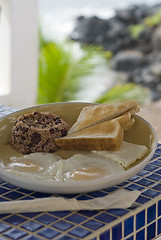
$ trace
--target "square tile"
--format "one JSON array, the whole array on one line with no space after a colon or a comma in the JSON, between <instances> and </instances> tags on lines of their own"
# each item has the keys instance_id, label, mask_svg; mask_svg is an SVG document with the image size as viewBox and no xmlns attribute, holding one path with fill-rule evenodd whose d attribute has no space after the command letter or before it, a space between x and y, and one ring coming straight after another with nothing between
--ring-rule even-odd
<instances>
[{"instance_id":1,"label":"square tile","mask_svg":"<svg viewBox=\"0 0 161 240\"><path fill-rule=\"evenodd\" d=\"M144 189L144 187L137 184L135 184L133 183L128 185L124 188L130 190L132 191L135 190L141 191L140 190Z\"/></svg>"},{"instance_id":2,"label":"square tile","mask_svg":"<svg viewBox=\"0 0 161 240\"><path fill-rule=\"evenodd\" d=\"M157 170L154 172L161 175L161 168L158 169L157 167Z\"/></svg>"},{"instance_id":3,"label":"square tile","mask_svg":"<svg viewBox=\"0 0 161 240\"><path fill-rule=\"evenodd\" d=\"M161 192L161 184L159 183L156 184L156 185L152 187L153 190L157 190Z\"/></svg>"},{"instance_id":4,"label":"square tile","mask_svg":"<svg viewBox=\"0 0 161 240\"><path fill-rule=\"evenodd\" d=\"M141 203L139 204L144 204L149 201L151 200L151 199L141 195L137 198L136 202Z\"/></svg>"},{"instance_id":5,"label":"square tile","mask_svg":"<svg viewBox=\"0 0 161 240\"><path fill-rule=\"evenodd\" d=\"M159 220L158 218L158 223L157 234L160 235L161 233L161 217Z\"/></svg>"},{"instance_id":6,"label":"square tile","mask_svg":"<svg viewBox=\"0 0 161 240\"><path fill-rule=\"evenodd\" d=\"M101 221L105 223L109 223L117 219L117 217L115 217L109 214L105 213L102 213L98 215L94 218Z\"/></svg>"},{"instance_id":7,"label":"square tile","mask_svg":"<svg viewBox=\"0 0 161 240\"><path fill-rule=\"evenodd\" d=\"M160 181L161 179L161 175L153 173L147 176L146 177L146 178L156 181Z\"/></svg>"},{"instance_id":8,"label":"square tile","mask_svg":"<svg viewBox=\"0 0 161 240\"><path fill-rule=\"evenodd\" d=\"M153 223L147 227L147 240L150 240L155 238L156 234L156 222Z\"/></svg>"},{"instance_id":9,"label":"square tile","mask_svg":"<svg viewBox=\"0 0 161 240\"><path fill-rule=\"evenodd\" d=\"M62 231L65 231L73 227L74 225L66 221L62 220L61 220L57 222L52 225L52 227L56 228Z\"/></svg>"},{"instance_id":10,"label":"square tile","mask_svg":"<svg viewBox=\"0 0 161 240\"><path fill-rule=\"evenodd\" d=\"M44 224L48 224L52 223L58 219L56 218L55 217L48 214L42 214L42 215L36 218L35 219L41 223Z\"/></svg>"},{"instance_id":11,"label":"square tile","mask_svg":"<svg viewBox=\"0 0 161 240\"><path fill-rule=\"evenodd\" d=\"M143 227L144 225L145 227L145 210L142 211L136 214L136 230L137 230Z\"/></svg>"},{"instance_id":12,"label":"square tile","mask_svg":"<svg viewBox=\"0 0 161 240\"><path fill-rule=\"evenodd\" d=\"M134 229L134 217L132 216L128 218L124 221L124 237L125 237L132 233Z\"/></svg>"},{"instance_id":13,"label":"square tile","mask_svg":"<svg viewBox=\"0 0 161 240\"><path fill-rule=\"evenodd\" d=\"M161 216L161 200L159 200L158 203L158 217Z\"/></svg>"},{"instance_id":14,"label":"square tile","mask_svg":"<svg viewBox=\"0 0 161 240\"><path fill-rule=\"evenodd\" d=\"M99 191L96 191L88 193L88 195L94 197L92 198L99 197L103 197L107 195L105 192Z\"/></svg>"},{"instance_id":15,"label":"square tile","mask_svg":"<svg viewBox=\"0 0 161 240\"><path fill-rule=\"evenodd\" d=\"M23 197L23 194L20 193L15 191L11 191L13 192L9 192L3 195L5 196L5 197L11 200L17 200L22 197Z\"/></svg>"},{"instance_id":16,"label":"square tile","mask_svg":"<svg viewBox=\"0 0 161 240\"><path fill-rule=\"evenodd\" d=\"M151 185L155 182L150 180L149 180L145 178L143 178L138 181L135 182L146 187Z\"/></svg>"},{"instance_id":17,"label":"square tile","mask_svg":"<svg viewBox=\"0 0 161 240\"><path fill-rule=\"evenodd\" d=\"M155 152L155 154L157 154L161 155L161 149L159 148L157 148Z\"/></svg>"},{"instance_id":18,"label":"square tile","mask_svg":"<svg viewBox=\"0 0 161 240\"><path fill-rule=\"evenodd\" d=\"M26 220L27 219L18 215L9 215L9 217L4 219L3 221L4 221L15 226L16 226L25 222Z\"/></svg>"},{"instance_id":19,"label":"square tile","mask_svg":"<svg viewBox=\"0 0 161 240\"><path fill-rule=\"evenodd\" d=\"M67 233L71 233L70 234L75 236L79 238L80 240L80 238L84 238L85 237L91 233L92 232L84 228L77 226L79 227L76 227Z\"/></svg>"},{"instance_id":20,"label":"square tile","mask_svg":"<svg viewBox=\"0 0 161 240\"><path fill-rule=\"evenodd\" d=\"M145 229L143 229L139 231L136 233L136 239L141 240L145 240Z\"/></svg>"},{"instance_id":21,"label":"square tile","mask_svg":"<svg viewBox=\"0 0 161 240\"><path fill-rule=\"evenodd\" d=\"M148 197L154 198L160 194L161 193L156 191L149 189L141 193L144 195Z\"/></svg>"},{"instance_id":22,"label":"square tile","mask_svg":"<svg viewBox=\"0 0 161 240\"><path fill-rule=\"evenodd\" d=\"M83 224L84 227L85 225L85 227L90 229L94 231L95 230L99 229L105 225L106 224L104 224L93 219L92 219L88 221Z\"/></svg>"},{"instance_id":23,"label":"square tile","mask_svg":"<svg viewBox=\"0 0 161 240\"><path fill-rule=\"evenodd\" d=\"M158 167L151 164L148 164L144 169L151 172L157 169L158 169Z\"/></svg>"},{"instance_id":24,"label":"square tile","mask_svg":"<svg viewBox=\"0 0 161 240\"><path fill-rule=\"evenodd\" d=\"M113 227L112 228L112 239L117 239L118 240L122 238L122 223L120 223L118 224Z\"/></svg>"},{"instance_id":25,"label":"square tile","mask_svg":"<svg viewBox=\"0 0 161 240\"><path fill-rule=\"evenodd\" d=\"M100 234L100 240L110 240L110 230L108 230Z\"/></svg>"},{"instance_id":26,"label":"square tile","mask_svg":"<svg viewBox=\"0 0 161 240\"><path fill-rule=\"evenodd\" d=\"M161 161L159 160L155 160L151 163L154 165L161 167Z\"/></svg>"},{"instance_id":27,"label":"square tile","mask_svg":"<svg viewBox=\"0 0 161 240\"><path fill-rule=\"evenodd\" d=\"M67 220L73 223L78 224L86 220L87 218L78 214L74 213L73 214L65 218Z\"/></svg>"},{"instance_id":28,"label":"square tile","mask_svg":"<svg viewBox=\"0 0 161 240\"><path fill-rule=\"evenodd\" d=\"M141 176L143 176L147 174L148 174L148 170L147 172L145 169L141 171L136 175Z\"/></svg>"},{"instance_id":29,"label":"square tile","mask_svg":"<svg viewBox=\"0 0 161 240\"><path fill-rule=\"evenodd\" d=\"M33 232L43 227L42 224L36 223L38 222L30 221L26 223L21 226L23 228L31 232Z\"/></svg>"},{"instance_id":30,"label":"square tile","mask_svg":"<svg viewBox=\"0 0 161 240\"><path fill-rule=\"evenodd\" d=\"M48 227L44 229L43 230L38 232L38 236L39 234L40 236L45 238L48 239L53 239L53 238L58 236L58 235L61 233L57 231Z\"/></svg>"},{"instance_id":31,"label":"square tile","mask_svg":"<svg viewBox=\"0 0 161 240\"><path fill-rule=\"evenodd\" d=\"M148 224L152 222L154 219L155 221L156 215L156 204L155 204L151 206L147 209L147 222Z\"/></svg>"},{"instance_id":32,"label":"square tile","mask_svg":"<svg viewBox=\"0 0 161 240\"><path fill-rule=\"evenodd\" d=\"M11 229L3 234L4 236L9 238L13 240L16 240L21 238L27 235L28 234L24 231L14 228Z\"/></svg>"},{"instance_id":33,"label":"square tile","mask_svg":"<svg viewBox=\"0 0 161 240\"><path fill-rule=\"evenodd\" d=\"M107 212L113 215L118 216L122 216L128 213L130 211L127 209L109 209Z\"/></svg>"}]
</instances>

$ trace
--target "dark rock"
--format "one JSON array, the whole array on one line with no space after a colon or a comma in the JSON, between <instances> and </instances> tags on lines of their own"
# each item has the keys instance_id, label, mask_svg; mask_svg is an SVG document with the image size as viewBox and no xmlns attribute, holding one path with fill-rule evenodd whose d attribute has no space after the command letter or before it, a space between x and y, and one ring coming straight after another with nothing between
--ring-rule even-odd
<instances>
[{"instance_id":1,"label":"dark rock","mask_svg":"<svg viewBox=\"0 0 161 240\"><path fill-rule=\"evenodd\" d=\"M140 6L137 5L131 6L125 9L116 10L116 17L122 21L129 24L136 24L140 22L144 18L149 15L149 9L147 5L143 4L144 5L138 5Z\"/></svg>"},{"instance_id":2,"label":"dark rock","mask_svg":"<svg viewBox=\"0 0 161 240\"><path fill-rule=\"evenodd\" d=\"M114 57L112 61L112 66L114 70L119 71L124 71L126 72L133 71L137 68L140 68L144 66L146 61L146 59L143 53L139 51L133 50L127 50L129 51L124 51L117 53Z\"/></svg>"},{"instance_id":3,"label":"dark rock","mask_svg":"<svg viewBox=\"0 0 161 240\"><path fill-rule=\"evenodd\" d=\"M77 25L71 35L71 39L78 41L83 44L92 44L97 43L96 40L96 38L98 42L98 38L102 39L102 35L108 30L108 25L107 21L101 19L95 16L88 18L82 17L77 19Z\"/></svg>"}]
</instances>

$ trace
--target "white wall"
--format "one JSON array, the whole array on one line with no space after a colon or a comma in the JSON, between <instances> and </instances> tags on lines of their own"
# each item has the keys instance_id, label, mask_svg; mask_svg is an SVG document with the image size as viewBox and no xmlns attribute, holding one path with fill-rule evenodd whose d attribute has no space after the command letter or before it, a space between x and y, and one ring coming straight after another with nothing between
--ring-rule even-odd
<instances>
[{"instance_id":1,"label":"white wall","mask_svg":"<svg viewBox=\"0 0 161 240\"><path fill-rule=\"evenodd\" d=\"M0 14L0 104L10 105L11 106L20 108L30 106L36 104L37 80L38 58L38 7L37 0L0 0L1 13Z\"/></svg>"}]
</instances>

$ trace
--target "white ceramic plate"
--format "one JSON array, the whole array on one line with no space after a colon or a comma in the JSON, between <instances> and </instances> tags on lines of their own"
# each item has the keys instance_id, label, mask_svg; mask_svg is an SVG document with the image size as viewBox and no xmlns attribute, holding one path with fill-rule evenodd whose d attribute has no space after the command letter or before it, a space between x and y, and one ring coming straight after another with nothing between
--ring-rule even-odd
<instances>
[{"instance_id":1,"label":"white ceramic plate","mask_svg":"<svg viewBox=\"0 0 161 240\"><path fill-rule=\"evenodd\" d=\"M147 146L149 150L145 157L138 161L127 170L121 173L109 176L102 177L92 180L85 181L67 182L57 182L46 180L33 180L25 178L7 172L2 168L11 160L9 160L11 156L23 156L13 149L10 144L11 129L12 129L14 122L17 118L19 116L25 113L35 111L49 111L62 116L65 121L69 123L70 127L76 120L78 115L82 108L90 104L91 103L75 102L69 102L67 103L59 103L36 106L18 111L9 115L5 117L0 120L0 162L2 167L0 169L0 178L3 180L13 184L16 186L30 190L49 193L77 193L88 192L110 187L118 184L129 179L140 171L146 166L153 156L157 146L157 138L156 133L152 126L146 121L142 118L136 115L135 116L136 121L134 126L129 130L125 132L125 136L124 140L131 143L140 144ZM63 155L66 156L74 154L64 150Z\"/></svg>"}]
</instances>

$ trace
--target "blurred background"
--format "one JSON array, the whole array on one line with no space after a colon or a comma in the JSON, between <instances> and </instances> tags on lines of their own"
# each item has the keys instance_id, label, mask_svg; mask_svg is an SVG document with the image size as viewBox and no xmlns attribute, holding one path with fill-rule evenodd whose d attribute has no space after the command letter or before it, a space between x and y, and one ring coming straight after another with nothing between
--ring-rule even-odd
<instances>
[{"instance_id":1,"label":"blurred background","mask_svg":"<svg viewBox=\"0 0 161 240\"><path fill-rule=\"evenodd\" d=\"M90 1L80 0L82 1L62 0L58 2L47 0L47 1L39 0L39 7L40 31L40 53L39 72L38 103L76 100L97 102L101 103L108 102L116 102L131 99L135 99L142 104L148 104L149 102L158 100L161 96L161 59L160 55L161 41L161 30L160 26L161 20L161 4L156 1L146 1L127 0L122 3L122 1L110 1L100 0ZM45 72L44 65L48 62L50 70ZM54 91L50 85L45 84L45 82L55 86ZM54 77L51 84L50 73ZM53 66L50 67L50 60L53 61ZM61 74L57 72L59 67ZM46 52L50 53L50 57ZM46 89L46 94L43 90Z\"/></svg>"},{"instance_id":2,"label":"blurred background","mask_svg":"<svg viewBox=\"0 0 161 240\"><path fill-rule=\"evenodd\" d=\"M0 59L0 104L9 105L16 108L20 108L32 105L66 101L84 101L102 103L108 103L134 99L140 104L145 106L153 102L158 101L161 97L161 2L153 0L126 0L122 1L104 0L83 0L79 1L71 0L17 0L13 1L5 0L0 0L1 12L1 26L0 30L1 44L0 49L2 53ZM12 20L11 12L15 13L15 18Z\"/></svg>"}]
</instances>

